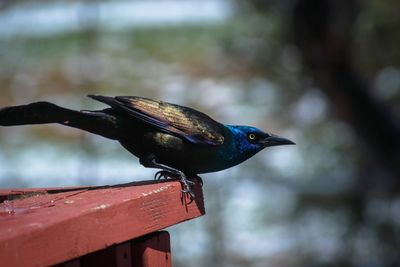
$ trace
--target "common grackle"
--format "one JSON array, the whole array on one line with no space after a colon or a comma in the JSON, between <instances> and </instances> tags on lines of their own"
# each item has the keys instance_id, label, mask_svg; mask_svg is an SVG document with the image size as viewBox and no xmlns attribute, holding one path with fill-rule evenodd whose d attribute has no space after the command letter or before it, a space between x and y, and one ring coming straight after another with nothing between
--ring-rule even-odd
<instances>
[{"instance_id":1,"label":"common grackle","mask_svg":"<svg viewBox=\"0 0 400 267\"><path fill-rule=\"evenodd\" d=\"M8 126L30 124L58 123L63 125L81 129L111 139L119 141L122 146L140 159L140 163L146 167L162 169L155 174L155 179L168 178L179 178L183 187L182 191L194 197L190 187L193 182L190 178L199 178L197 174L219 171L236 165L248 159L264 148L272 146L294 144L294 142L282 137L264 132L254 127L244 126L224 125L204 114L191 108L135 96L123 96L111 97L96 95L88 95L92 98L106 104L109 108L93 111L84 110L78 111L67 109L48 102L37 102L25 105L7 107L0 109L0 126Z\"/></svg>"}]
</instances>

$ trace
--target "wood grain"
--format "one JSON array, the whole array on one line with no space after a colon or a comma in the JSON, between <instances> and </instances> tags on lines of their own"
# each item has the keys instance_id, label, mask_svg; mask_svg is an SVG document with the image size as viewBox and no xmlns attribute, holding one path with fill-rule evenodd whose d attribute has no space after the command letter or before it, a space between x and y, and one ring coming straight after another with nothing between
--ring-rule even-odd
<instances>
[{"instance_id":1,"label":"wood grain","mask_svg":"<svg viewBox=\"0 0 400 267\"><path fill-rule=\"evenodd\" d=\"M202 192L200 185L195 185L196 198L191 204L187 196L182 196L180 183L175 181L143 185L92 190L88 189L82 189L53 194L45 193L4 202L0 206L0 258L3 266L45 266L64 262L113 245L122 243L132 239L205 214Z\"/></svg>"}]
</instances>

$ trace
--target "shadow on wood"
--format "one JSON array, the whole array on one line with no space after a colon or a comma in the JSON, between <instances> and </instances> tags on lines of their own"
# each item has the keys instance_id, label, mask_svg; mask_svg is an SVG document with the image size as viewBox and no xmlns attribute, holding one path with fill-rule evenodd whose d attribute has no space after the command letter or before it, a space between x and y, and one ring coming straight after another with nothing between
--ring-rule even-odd
<instances>
[{"instance_id":1,"label":"shadow on wood","mask_svg":"<svg viewBox=\"0 0 400 267\"><path fill-rule=\"evenodd\" d=\"M100 250L62 264L56 265L56 267L89 267L93 266L100 267L108 267L112 266L125 267L151 267L155 266L160 267L171 267L171 253L169 232L165 231L161 231L159 232L155 232L133 240L106 248L107 249Z\"/></svg>"}]
</instances>

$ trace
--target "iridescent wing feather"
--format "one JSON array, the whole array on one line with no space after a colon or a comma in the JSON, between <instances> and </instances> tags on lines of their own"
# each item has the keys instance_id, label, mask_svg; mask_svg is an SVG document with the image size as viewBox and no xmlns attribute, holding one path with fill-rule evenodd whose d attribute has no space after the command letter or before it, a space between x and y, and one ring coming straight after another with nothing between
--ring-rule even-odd
<instances>
[{"instance_id":1,"label":"iridescent wing feather","mask_svg":"<svg viewBox=\"0 0 400 267\"><path fill-rule=\"evenodd\" d=\"M205 114L190 108L168 103L135 96L119 96L115 97L95 96L90 95L89 97L105 103L116 109L124 111L127 114L143 121L153 126L162 131L180 136L195 144L216 145L221 145L224 141L224 137L222 129L223 125L217 122Z\"/></svg>"}]
</instances>

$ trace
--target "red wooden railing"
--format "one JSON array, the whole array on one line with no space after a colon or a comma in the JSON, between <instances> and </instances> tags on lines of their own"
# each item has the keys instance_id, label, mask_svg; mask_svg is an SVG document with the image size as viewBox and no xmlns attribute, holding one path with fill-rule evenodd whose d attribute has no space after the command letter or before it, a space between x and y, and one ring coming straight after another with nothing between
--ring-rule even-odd
<instances>
[{"instance_id":1,"label":"red wooden railing","mask_svg":"<svg viewBox=\"0 0 400 267\"><path fill-rule=\"evenodd\" d=\"M170 181L160 183L146 182L108 187L55 188L27 189L0 189L0 266L44 266L53 265L74 267L97 266L132 266L136 267L171 266L171 256L169 236L168 232L159 230L178 223L201 216L205 213L201 187L197 183L194 187L196 198L191 203L188 197L182 194L180 182Z\"/></svg>"}]
</instances>

